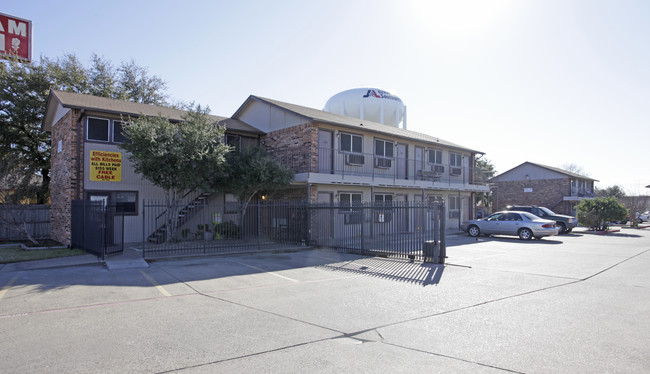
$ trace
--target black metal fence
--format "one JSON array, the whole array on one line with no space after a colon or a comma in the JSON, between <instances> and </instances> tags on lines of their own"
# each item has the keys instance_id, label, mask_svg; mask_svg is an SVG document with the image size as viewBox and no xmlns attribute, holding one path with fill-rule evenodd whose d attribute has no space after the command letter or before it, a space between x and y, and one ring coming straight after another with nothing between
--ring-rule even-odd
<instances>
[{"instance_id":1,"label":"black metal fence","mask_svg":"<svg viewBox=\"0 0 650 374\"><path fill-rule=\"evenodd\" d=\"M72 202L71 238L72 246L83 249L90 253L95 254L103 260L108 257L123 253L124 249L124 214L119 207L106 205L101 202L92 202L85 200L76 200Z\"/></svg>"},{"instance_id":2,"label":"black metal fence","mask_svg":"<svg viewBox=\"0 0 650 374\"><path fill-rule=\"evenodd\" d=\"M163 203L147 202L143 203L143 249L145 257L194 254L206 254L225 253L266 248L279 245L314 246L327 247L351 253L421 259L434 255L424 255L425 243L433 244L439 250L444 247L444 202L396 202L386 203L378 202L351 204L316 204L299 201L286 201L278 202L256 201L243 206L239 203L213 204L204 203L181 206L168 206Z\"/></svg>"}]
</instances>

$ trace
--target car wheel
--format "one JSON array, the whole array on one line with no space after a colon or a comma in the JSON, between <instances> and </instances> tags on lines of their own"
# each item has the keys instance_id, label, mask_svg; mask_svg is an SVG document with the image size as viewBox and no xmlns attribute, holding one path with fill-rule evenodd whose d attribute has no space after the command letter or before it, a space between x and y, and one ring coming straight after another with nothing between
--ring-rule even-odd
<instances>
[{"instance_id":1,"label":"car wheel","mask_svg":"<svg viewBox=\"0 0 650 374\"><path fill-rule=\"evenodd\" d=\"M468 234L473 237L476 237L480 235L480 229L475 225L470 225L468 229Z\"/></svg>"},{"instance_id":2,"label":"car wheel","mask_svg":"<svg viewBox=\"0 0 650 374\"><path fill-rule=\"evenodd\" d=\"M557 226L559 227L559 234L563 234L567 232L567 230L566 225L562 222L558 222Z\"/></svg>"},{"instance_id":3,"label":"car wheel","mask_svg":"<svg viewBox=\"0 0 650 374\"><path fill-rule=\"evenodd\" d=\"M523 228L519 230L518 235L520 239L525 240L531 240L533 237L533 233L530 229L526 228Z\"/></svg>"}]
</instances>

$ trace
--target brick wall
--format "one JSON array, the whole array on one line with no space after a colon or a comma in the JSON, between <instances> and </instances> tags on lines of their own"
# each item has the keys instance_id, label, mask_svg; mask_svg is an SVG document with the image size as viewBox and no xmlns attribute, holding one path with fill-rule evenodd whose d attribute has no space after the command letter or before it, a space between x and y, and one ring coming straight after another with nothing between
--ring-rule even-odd
<instances>
[{"instance_id":1,"label":"brick wall","mask_svg":"<svg viewBox=\"0 0 650 374\"><path fill-rule=\"evenodd\" d=\"M264 148L270 153L293 171L297 173L307 172L317 170L318 164L318 126L312 122L274 131L262 137L262 143Z\"/></svg>"},{"instance_id":2,"label":"brick wall","mask_svg":"<svg viewBox=\"0 0 650 374\"><path fill-rule=\"evenodd\" d=\"M51 146L51 179L50 183L51 209L50 238L59 242L64 245L71 245L71 210L72 200L82 198L77 191L83 191L83 159L78 162L78 157L83 157L83 150L77 147L83 147L83 142L79 143L78 136L83 136L83 131L79 123L80 110L70 110L52 127ZM81 169L79 175L81 180L77 180L78 175L77 168ZM59 141L61 141L61 151L59 152Z\"/></svg>"},{"instance_id":3,"label":"brick wall","mask_svg":"<svg viewBox=\"0 0 650 374\"><path fill-rule=\"evenodd\" d=\"M497 182L493 188L495 209L500 211L509 205L532 205L543 206L561 214L570 214L570 206L563 203L563 198L570 195L570 180L566 179L548 179L544 180L519 181L505 182ZM524 192L525 189L532 189L532 192ZM569 212L563 213L568 208Z\"/></svg>"}]
</instances>

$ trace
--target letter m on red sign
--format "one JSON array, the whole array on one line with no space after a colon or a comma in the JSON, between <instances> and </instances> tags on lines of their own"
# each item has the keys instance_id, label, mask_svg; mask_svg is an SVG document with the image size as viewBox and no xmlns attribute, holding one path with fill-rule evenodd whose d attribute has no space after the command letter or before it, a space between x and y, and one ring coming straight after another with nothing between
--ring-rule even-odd
<instances>
[{"instance_id":1,"label":"letter m on red sign","mask_svg":"<svg viewBox=\"0 0 650 374\"><path fill-rule=\"evenodd\" d=\"M12 56L27 61L31 61L32 53L32 22L27 20L1 13L0 14L0 57L5 57Z\"/></svg>"}]
</instances>

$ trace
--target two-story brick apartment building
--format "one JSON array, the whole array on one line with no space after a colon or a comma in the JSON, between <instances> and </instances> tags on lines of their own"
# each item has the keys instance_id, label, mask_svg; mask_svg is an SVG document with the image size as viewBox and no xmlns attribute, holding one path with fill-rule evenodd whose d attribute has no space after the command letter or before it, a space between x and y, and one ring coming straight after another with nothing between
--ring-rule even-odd
<instances>
[{"instance_id":1,"label":"two-story brick apartment building","mask_svg":"<svg viewBox=\"0 0 650 374\"><path fill-rule=\"evenodd\" d=\"M432 199L442 199L447 203L448 217L448 228L458 228L461 221L472 216L476 193L488 191L488 187L476 183L475 157L480 152L428 135L374 122L256 96L250 96L232 117L264 132L262 143L266 149L296 173L294 187L301 187L303 196L311 202L332 203L363 201L405 202Z\"/></svg>"},{"instance_id":2,"label":"two-story brick apartment building","mask_svg":"<svg viewBox=\"0 0 650 374\"><path fill-rule=\"evenodd\" d=\"M164 200L164 191L134 172L132 164L119 146L125 139L121 132L122 121L127 117L163 115L173 121L181 121L185 112L176 109L61 91L52 90L49 96L43 123L44 130L51 132L52 145L51 164L51 222L50 237L66 245L71 245L72 200L100 201L107 205L118 205L125 213L125 242L137 242L142 240L142 218L141 205L142 199ZM226 126L226 139L228 143L258 144L262 132L242 122L229 118L213 116L214 122ZM201 192L192 192L186 197L190 200L195 199Z\"/></svg>"},{"instance_id":3,"label":"two-story brick apartment building","mask_svg":"<svg viewBox=\"0 0 650 374\"><path fill-rule=\"evenodd\" d=\"M594 198L594 185L595 179L558 168L530 162L525 162L491 179L495 209L500 210L509 205L534 205L547 207L557 213L576 216L575 206L583 199Z\"/></svg>"},{"instance_id":4,"label":"two-story brick apartment building","mask_svg":"<svg viewBox=\"0 0 650 374\"><path fill-rule=\"evenodd\" d=\"M447 203L447 228L458 228L462 221L474 217L475 193L489 191L487 186L476 183L475 156L480 152L428 135L370 121L250 95L231 118L215 117L215 122L226 125L226 141L230 143L258 144L295 173L295 180L289 188L277 194L277 198L336 204L375 201L390 202L413 202L441 199ZM151 233L143 233L141 205L143 200L163 200L162 190L137 175L119 143L125 141L120 132L122 116L163 115L174 121L182 120L183 111L155 106L58 91L51 91L43 126L52 133L52 179L51 183L52 209L51 238L70 245L71 231L71 202L80 199L116 204L127 210L125 242L138 242ZM112 179L99 172L98 162L105 164L115 173ZM403 230L417 230L418 222L404 220ZM209 196L209 200L230 201L232 195ZM187 195L187 201L195 199L198 192Z\"/></svg>"}]
</instances>

